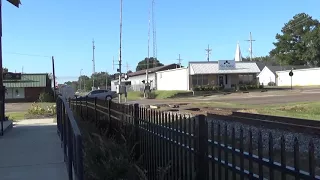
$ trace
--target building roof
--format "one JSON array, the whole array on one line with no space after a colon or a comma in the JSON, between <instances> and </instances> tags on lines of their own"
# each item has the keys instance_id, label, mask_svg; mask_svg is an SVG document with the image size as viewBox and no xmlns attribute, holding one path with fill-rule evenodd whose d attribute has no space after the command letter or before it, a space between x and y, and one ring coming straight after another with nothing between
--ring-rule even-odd
<instances>
[{"instance_id":1,"label":"building roof","mask_svg":"<svg viewBox=\"0 0 320 180\"><path fill-rule=\"evenodd\" d=\"M260 70L261 72L263 70L265 66L267 66L265 62L261 61L256 61L256 63L258 67Z\"/></svg>"},{"instance_id":2,"label":"building roof","mask_svg":"<svg viewBox=\"0 0 320 180\"><path fill-rule=\"evenodd\" d=\"M304 69L309 67L306 66L266 66L269 70L275 74L276 71L280 71L291 70L292 68L295 69Z\"/></svg>"},{"instance_id":3,"label":"building roof","mask_svg":"<svg viewBox=\"0 0 320 180\"><path fill-rule=\"evenodd\" d=\"M254 62L237 62L235 63L236 67L236 69L226 70L219 70L219 66L217 61L213 62L189 62L190 74L190 75L201 74L242 74L255 73L259 73L260 71L256 63Z\"/></svg>"},{"instance_id":4,"label":"building roof","mask_svg":"<svg viewBox=\"0 0 320 180\"><path fill-rule=\"evenodd\" d=\"M181 67L177 64L168 64L170 65L158 66L160 67L151 68L147 69L149 70L149 73L155 73L155 72L167 70L172 69L179 67ZM134 72L128 74L129 77L135 76L142 75L146 73L146 70L142 70Z\"/></svg>"},{"instance_id":5,"label":"building roof","mask_svg":"<svg viewBox=\"0 0 320 180\"><path fill-rule=\"evenodd\" d=\"M48 74L40 73L37 74L33 73L35 74L21 74L21 80L4 80L4 86L8 88L12 88L29 87L45 87L47 86L47 82L49 79Z\"/></svg>"}]
</instances>

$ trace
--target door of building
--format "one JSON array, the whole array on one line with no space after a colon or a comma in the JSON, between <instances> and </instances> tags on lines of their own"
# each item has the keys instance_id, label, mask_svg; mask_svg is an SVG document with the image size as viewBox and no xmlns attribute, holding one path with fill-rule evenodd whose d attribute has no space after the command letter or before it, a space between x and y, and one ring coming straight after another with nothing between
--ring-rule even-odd
<instances>
[{"instance_id":1,"label":"door of building","mask_svg":"<svg viewBox=\"0 0 320 180\"><path fill-rule=\"evenodd\" d=\"M224 83L224 76L223 75L219 75L219 86L222 87L223 87Z\"/></svg>"}]
</instances>

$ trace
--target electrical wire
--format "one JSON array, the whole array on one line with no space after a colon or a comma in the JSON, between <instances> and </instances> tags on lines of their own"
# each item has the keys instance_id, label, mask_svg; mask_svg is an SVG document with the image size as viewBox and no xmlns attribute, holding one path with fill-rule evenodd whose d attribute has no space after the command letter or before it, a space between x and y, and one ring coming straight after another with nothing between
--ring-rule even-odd
<instances>
[{"instance_id":1,"label":"electrical wire","mask_svg":"<svg viewBox=\"0 0 320 180\"><path fill-rule=\"evenodd\" d=\"M14 52L3 52L6 54L11 54L23 56L27 56L38 57L42 57L51 58L52 56L39 55L31 54L20 53Z\"/></svg>"}]
</instances>

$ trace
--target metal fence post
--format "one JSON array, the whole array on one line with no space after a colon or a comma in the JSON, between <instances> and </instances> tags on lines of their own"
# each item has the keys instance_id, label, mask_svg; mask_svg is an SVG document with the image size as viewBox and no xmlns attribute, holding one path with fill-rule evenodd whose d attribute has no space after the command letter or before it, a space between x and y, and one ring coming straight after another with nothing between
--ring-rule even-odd
<instances>
[{"instance_id":1,"label":"metal fence post","mask_svg":"<svg viewBox=\"0 0 320 180\"><path fill-rule=\"evenodd\" d=\"M88 96L85 97L86 101L86 120L88 120Z\"/></svg>"},{"instance_id":2,"label":"metal fence post","mask_svg":"<svg viewBox=\"0 0 320 180\"><path fill-rule=\"evenodd\" d=\"M75 104L75 110L78 114L78 97L76 97L75 100L76 101Z\"/></svg>"},{"instance_id":3,"label":"metal fence post","mask_svg":"<svg viewBox=\"0 0 320 180\"><path fill-rule=\"evenodd\" d=\"M94 121L97 121L97 97L95 97L94 100Z\"/></svg>"},{"instance_id":4,"label":"metal fence post","mask_svg":"<svg viewBox=\"0 0 320 180\"><path fill-rule=\"evenodd\" d=\"M80 117L83 118L83 115L82 108L83 110L82 105L82 97L80 100Z\"/></svg>"},{"instance_id":5,"label":"metal fence post","mask_svg":"<svg viewBox=\"0 0 320 180\"><path fill-rule=\"evenodd\" d=\"M209 176L208 175L208 167L209 169L207 157L208 157L208 126L205 115L199 115L197 119L198 120L198 124L197 131L198 137L197 142L198 140L197 147L197 157L196 161L197 165L196 174L196 180L207 180Z\"/></svg>"},{"instance_id":6,"label":"metal fence post","mask_svg":"<svg viewBox=\"0 0 320 180\"><path fill-rule=\"evenodd\" d=\"M134 134L135 132L134 144L133 144L135 148L134 151L135 156L135 160L138 160L139 159L141 154L140 151L140 138L139 123L140 119L139 121L139 104L135 103L133 107L135 108L133 108L134 124Z\"/></svg>"}]
</instances>

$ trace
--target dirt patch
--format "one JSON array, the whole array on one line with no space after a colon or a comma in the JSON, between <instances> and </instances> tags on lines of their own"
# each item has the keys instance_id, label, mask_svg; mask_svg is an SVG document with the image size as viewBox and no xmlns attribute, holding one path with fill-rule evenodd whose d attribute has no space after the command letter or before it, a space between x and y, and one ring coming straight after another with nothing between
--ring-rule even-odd
<instances>
[{"instance_id":1,"label":"dirt patch","mask_svg":"<svg viewBox=\"0 0 320 180\"><path fill-rule=\"evenodd\" d=\"M276 109L279 110L284 111L299 112L305 112L309 109L304 105L296 105L292 106L284 106Z\"/></svg>"},{"instance_id":2,"label":"dirt patch","mask_svg":"<svg viewBox=\"0 0 320 180\"><path fill-rule=\"evenodd\" d=\"M259 112L257 110L253 109L240 109L242 110L237 110L237 112L250 113L255 114L259 114Z\"/></svg>"},{"instance_id":3,"label":"dirt patch","mask_svg":"<svg viewBox=\"0 0 320 180\"><path fill-rule=\"evenodd\" d=\"M200 111L200 108L188 108L184 110L193 111Z\"/></svg>"}]
</instances>

